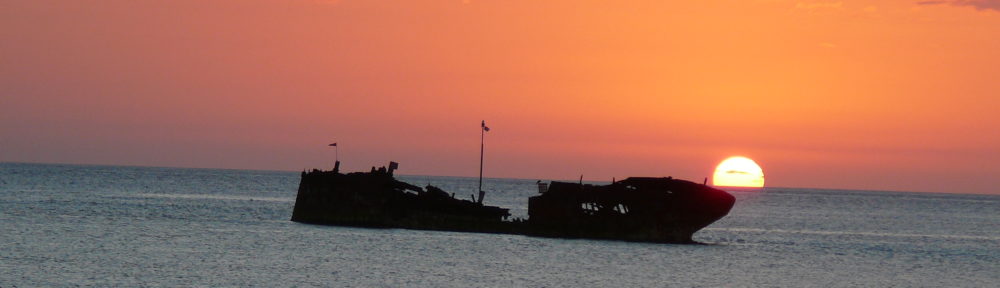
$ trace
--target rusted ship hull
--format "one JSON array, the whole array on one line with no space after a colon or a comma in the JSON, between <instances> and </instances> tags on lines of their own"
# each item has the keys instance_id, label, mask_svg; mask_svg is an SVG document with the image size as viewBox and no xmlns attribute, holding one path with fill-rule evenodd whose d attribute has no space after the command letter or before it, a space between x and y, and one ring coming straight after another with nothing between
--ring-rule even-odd
<instances>
[{"instance_id":1,"label":"rusted ship hull","mask_svg":"<svg viewBox=\"0 0 1000 288\"><path fill-rule=\"evenodd\" d=\"M573 183L553 182L544 194L529 198L529 225L531 234L543 236L589 238L672 243L692 243L692 234L726 215L734 205L735 198L724 191L688 181L669 178L630 178L608 185L594 185Z\"/></svg>"},{"instance_id":2,"label":"rusted ship hull","mask_svg":"<svg viewBox=\"0 0 1000 288\"><path fill-rule=\"evenodd\" d=\"M593 185L576 183L554 182L543 194L529 198L529 219L508 220L510 210L466 200L461 200L433 186L419 187L394 179L391 171L373 169L372 172L343 174L333 171L321 171L303 172L291 221L315 224L489 233L505 233L549 237L607 239L668 243L692 243L692 234L728 214L736 199L726 192L692 182L668 178L630 178L608 185Z\"/></svg>"},{"instance_id":3,"label":"rusted ship hull","mask_svg":"<svg viewBox=\"0 0 1000 288\"><path fill-rule=\"evenodd\" d=\"M366 227L400 228L432 230L501 233L510 231L512 222L502 221L510 215L507 209L491 206L485 206L475 202L457 199L432 185L422 188L394 179L390 173L382 172L340 174L336 172L315 170L311 172L303 172L291 221L306 223Z\"/></svg>"}]
</instances>

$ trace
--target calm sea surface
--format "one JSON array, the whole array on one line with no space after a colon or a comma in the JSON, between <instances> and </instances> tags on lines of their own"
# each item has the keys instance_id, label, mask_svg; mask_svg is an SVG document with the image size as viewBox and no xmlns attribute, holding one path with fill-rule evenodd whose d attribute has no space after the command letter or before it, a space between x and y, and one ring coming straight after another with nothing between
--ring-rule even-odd
<instances>
[{"instance_id":1,"label":"calm sea surface","mask_svg":"<svg viewBox=\"0 0 1000 288\"><path fill-rule=\"evenodd\" d=\"M1000 196L852 191L776 188L761 192L734 192L738 201L730 215L694 235L696 240L709 245L677 245L539 238L525 236L317 226L289 222L299 178L299 173L258 171L0 163L0 287L71 286L256 286L393 287L780 287L903 286L940 287L998 287L1000 280ZM487 179L487 204L510 207L515 216L526 216L527 198L535 193L534 180ZM458 195L471 195L477 184L474 178L405 176L399 178L417 185L433 184Z\"/></svg>"}]
</instances>

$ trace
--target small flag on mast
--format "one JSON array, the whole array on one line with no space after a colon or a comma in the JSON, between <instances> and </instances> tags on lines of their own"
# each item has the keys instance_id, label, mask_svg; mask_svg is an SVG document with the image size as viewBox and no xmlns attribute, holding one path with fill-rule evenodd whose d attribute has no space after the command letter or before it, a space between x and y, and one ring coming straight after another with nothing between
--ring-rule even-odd
<instances>
[{"instance_id":1,"label":"small flag on mast","mask_svg":"<svg viewBox=\"0 0 1000 288\"><path fill-rule=\"evenodd\" d=\"M483 130L487 132L491 129L485 125L485 121L483 120L481 125Z\"/></svg>"},{"instance_id":2,"label":"small flag on mast","mask_svg":"<svg viewBox=\"0 0 1000 288\"><path fill-rule=\"evenodd\" d=\"M331 143L333 144L329 144L328 146L337 146L337 143Z\"/></svg>"}]
</instances>

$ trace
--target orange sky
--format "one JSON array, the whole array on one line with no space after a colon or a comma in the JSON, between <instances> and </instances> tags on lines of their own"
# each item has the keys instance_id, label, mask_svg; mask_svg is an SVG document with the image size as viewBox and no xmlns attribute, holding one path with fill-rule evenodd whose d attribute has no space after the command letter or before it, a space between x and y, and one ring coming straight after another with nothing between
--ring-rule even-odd
<instances>
[{"instance_id":1,"label":"orange sky","mask_svg":"<svg viewBox=\"0 0 1000 288\"><path fill-rule=\"evenodd\" d=\"M486 176L500 177L609 180L613 177L670 175L700 181L723 159L734 154L753 158L763 167L768 186L841 188L1000 194L1000 92L1000 1L534 1L190 0L18 1L0 0L0 161L110 164L292 170L330 166L333 154L327 143L337 141L345 168L358 171L396 159L405 174L475 176L478 168L479 120L488 122Z\"/></svg>"}]
</instances>

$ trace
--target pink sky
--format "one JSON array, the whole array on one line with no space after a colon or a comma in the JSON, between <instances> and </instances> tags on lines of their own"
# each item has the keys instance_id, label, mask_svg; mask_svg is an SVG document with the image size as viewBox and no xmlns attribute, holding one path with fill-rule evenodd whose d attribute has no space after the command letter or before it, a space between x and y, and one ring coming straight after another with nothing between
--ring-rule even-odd
<instances>
[{"instance_id":1,"label":"pink sky","mask_svg":"<svg viewBox=\"0 0 1000 288\"><path fill-rule=\"evenodd\" d=\"M332 166L333 151L326 144L337 141L346 170L362 170L396 160L403 174L474 176L478 173L479 121L485 119L492 130L487 135L486 176L495 177L608 180L628 176L672 176L701 181L724 158L743 154L762 165L769 186L892 190L995 194L1000 180L1000 79L1000 1L475 1L327 1L301 0L163 1L117 0L95 1L0 1L0 161L289 170Z\"/></svg>"}]
</instances>

